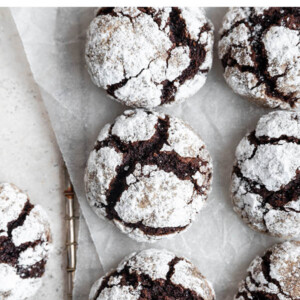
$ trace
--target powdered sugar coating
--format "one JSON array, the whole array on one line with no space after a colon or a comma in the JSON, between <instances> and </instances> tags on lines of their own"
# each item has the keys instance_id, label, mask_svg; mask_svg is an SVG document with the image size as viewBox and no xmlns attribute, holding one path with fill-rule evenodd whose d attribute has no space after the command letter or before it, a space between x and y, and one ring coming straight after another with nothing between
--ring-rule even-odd
<instances>
[{"instance_id":1,"label":"powdered sugar coating","mask_svg":"<svg viewBox=\"0 0 300 300\"><path fill-rule=\"evenodd\" d=\"M1 214L0 223L0 236L7 236L7 224L12 221L17 219L25 204L28 199L26 194L22 193L18 188L10 184L0 183L0 210Z\"/></svg>"},{"instance_id":2,"label":"powdered sugar coating","mask_svg":"<svg viewBox=\"0 0 300 300\"><path fill-rule=\"evenodd\" d=\"M256 129L256 136L259 137L267 136L271 138L278 138L283 135L287 135L300 139L300 122L296 119L298 119L299 114L295 113L287 113L280 111L275 112L277 113L270 113L263 116L258 122ZM273 117L277 115L279 117Z\"/></svg>"},{"instance_id":3,"label":"powdered sugar coating","mask_svg":"<svg viewBox=\"0 0 300 300\"><path fill-rule=\"evenodd\" d=\"M295 176L300 164L300 145L292 143L284 143L282 144L269 145L269 144L259 146L256 151L254 156L250 159L249 157L240 164L240 169L244 176L266 187L270 191L277 191L281 190L281 187L287 185ZM240 152L239 154L240 149L238 147L235 155L239 158ZM240 154L244 156L244 153Z\"/></svg>"},{"instance_id":4,"label":"powdered sugar coating","mask_svg":"<svg viewBox=\"0 0 300 300\"><path fill-rule=\"evenodd\" d=\"M47 216L41 207L37 205L33 206L29 201L27 195L13 185L8 183L1 183L0 188L0 283L6 282L0 285L0 300L17 300L26 299L34 295L41 285L42 278L50 249L51 238L50 229Z\"/></svg>"},{"instance_id":5,"label":"powdered sugar coating","mask_svg":"<svg viewBox=\"0 0 300 300\"><path fill-rule=\"evenodd\" d=\"M276 245L266 251L262 257L257 257L253 260L248 269L248 274L245 280L241 282L238 292L234 299L237 300L272 299L287 300L295 300L300 298L300 242L291 241Z\"/></svg>"},{"instance_id":6,"label":"powdered sugar coating","mask_svg":"<svg viewBox=\"0 0 300 300\"><path fill-rule=\"evenodd\" d=\"M233 170L231 191L234 205L234 209L243 219L247 224L256 230L280 237L300 237L300 194L298 181L300 172L300 113L292 112L277 111L268 114L262 117L259 121L256 130L242 139L236 150L236 162Z\"/></svg>"},{"instance_id":7,"label":"powdered sugar coating","mask_svg":"<svg viewBox=\"0 0 300 300\"><path fill-rule=\"evenodd\" d=\"M201 148L204 147L204 143L194 131L190 127L190 130L187 130L187 125L182 122L171 122L168 132L168 138L166 143L162 146L162 151L171 151L173 150L181 156L184 157L194 157L198 155ZM209 153L205 152L201 155L207 154ZM188 135L186 132L188 131Z\"/></svg>"},{"instance_id":8,"label":"powdered sugar coating","mask_svg":"<svg viewBox=\"0 0 300 300\"><path fill-rule=\"evenodd\" d=\"M212 164L210 156L202 140L182 121L176 118L156 112L151 112L138 109L136 110L126 111L116 119L112 125L106 125L101 132L87 163L85 180L87 199L92 207L99 216L109 218L122 232L139 241L146 241L151 242L164 237L170 237L186 229L203 206L211 189L212 171Z\"/></svg>"},{"instance_id":9,"label":"powdered sugar coating","mask_svg":"<svg viewBox=\"0 0 300 300\"><path fill-rule=\"evenodd\" d=\"M202 208L203 204L201 197L194 192L193 183L181 180L173 173L168 173L162 170L158 170L158 166L147 166L141 167L138 163L134 172L130 176L134 179L128 185L128 189L124 191L118 203L116 204L115 209L122 220L129 223L135 223L142 222L146 226L157 228L158 227L180 227L184 224L189 224L195 213ZM195 199L191 205L190 202L193 197ZM174 201L165 201L170 198Z\"/></svg>"},{"instance_id":10,"label":"powdered sugar coating","mask_svg":"<svg viewBox=\"0 0 300 300\"><path fill-rule=\"evenodd\" d=\"M154 135L155 131L155 126L157 122L157 116L154 114L147 114L142 110L136 110L134 114L134 111L130 116L130 111L125 112L125 113L117 118L111 131L112 135L117 135L122 141L127 142L131 142L144 141L150 139ZM140 130L136 130L137 127Z\"/></svg>"},{"instance_id":11,"label":"powdered sugar coating","mask_svg":"<svg viewBox=\"0 0 300 300\"><path fill-rule=\"evenodd\" d=\"M211 23L205 16L204 10L199 8L173 8L169 7L159 8L102 8L90 25L87 34L87 41L85 54L88 70L94 83L98 86L106 89L109 95L118 101L130 106L137 107L151 108L160 105L181 101L193 95L201 88L205 81L212 62L213 28Z\"/></svg>"},{"instance_id":12,"label":"powdered sugar coating","mask_svg":"<svg viewBox=\"0 0 300 300\"><path fill-rule=\"evenodd\" d=\"M1 285L0 294L1 300L14 300L27 299L35 294L40 287L42 283L42 278L30 278L22 279L16 272L15 268L9 265L5 264L0 264L0 282L6 284Z\"/></svg>"},{"instance_id":13,"label":"powdered sugar coating","mask_svg":"<svg viewBox=\"0 0 300 300\"><path fill-rule=\"evenodd\" d=\"M95 282L91 290L89 300L108 300L124 299L128 300L139 299L147 294L148 299L158 299L158 297L163 297L160 299L172 299L178 291L177 298L182 292L181 299L194 299L211 300L215 299L215 295L212 286L190 261L185 258L178 257L172 253L165 250L149 249L137 253L133 253L122 261L118 266L116 270L106 275ZM126 280L130 276L131 280L129 286ZM160 288L155 288L156 284Z\"/></svg>"},{"instance_id":14,"label":"powdered sugar coating","mask_svg":"<svg viewBox=\"0 0 300 300\"><path fill-rule=\"evenodd\" d=\"M222 30L220 30L221 38L219 42L219 55L225 69L224 76L227 82L236 93L249 98L261 105L271 107L279 107L285 109L297 108L299 104L300 93L298 88L300 84L300 64L299 60L300 56L300 25L299 20L300 12L299 8L239 8L230 8L224 18Z\"/></svg>"}]
</instances>

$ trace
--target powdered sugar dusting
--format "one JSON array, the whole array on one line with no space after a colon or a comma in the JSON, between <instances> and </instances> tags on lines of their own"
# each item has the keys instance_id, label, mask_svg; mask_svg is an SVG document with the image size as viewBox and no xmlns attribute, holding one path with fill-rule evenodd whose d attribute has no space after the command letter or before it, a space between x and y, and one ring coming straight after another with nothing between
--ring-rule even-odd
<instances>
[{"instance_id":1,"label":"powdered sugar dusting","mask_svg":"<svg viewBox=\"0 0 300 300\"><path fill-rule=\"evenodd\" d=\"M1 215L0 222L0 235L6 235L7 225L10 222L14 220L18 217L24 206L27 200L27 196L23 193L15 186L8 183L0 183L0 211Z\"/></svg>"},{"instance_id":2,"label":"powdered sugar dusting","mask_svg":"<svg viewBox=\"0 0 300 300\"><path fill-rule=\"evenodd\" d=\"M271 138L277 138L288 133L289 136L292 136L300 139L300 117L299 113L295 112L287 113L283 111L275 111L277 112L272 112L266 115L258 121L256 129L256 136L260 137L263 136L267 136Z\"/></svg>"},{"instance_id":3,"label":"powdered sugar dusting","mask_svg":"<svg viewBox=\"0 0 300 300\"><path fill-rule=\"evenodd\" d=\"M166 76L169 81L173 81L174 80L189 66L190 62L189 52L189 47L185 46L183 47L177 47L172 50L171 53L170 57L168 61L168 67L166 71Z\"/></svg>"},{"instance_id":4,"label":"powdered sugar dusting","mask_svg":"<svg viewBox=\"0 0 300 300\"><path fill-rule=\"evenodd\" d=\"M94 59L93 61L87 60L89 70L95 73L94 79L100 81L95 83L105 88L109 85L117 83L123 80L125 72L127 78L137 76L142 70L147 68L150 62L159 56L164 55L167 49L171 46L171 42L165 34L157 28L157 24L153 22L151 16L146 14L142 14L136 9L133 8L129 11L124 11L131 17L122 16L121 9L117 9L118 17L107 15L96 17L91 23L88 32L87 56ZM135 18L138 13L140 15L134 25L131 22L130 17ZM134 57L131 53L135 53ZM101 63L97 63L99 59Z\"/></svg>"},{"instance_id":5,"label":"powdered sugar dusting","mask_svg":"<svg viewBox=\"0 0 300 300\"><path fill-rule=\"evenodd\" d=\"M141 241L151 242L164 237L170 237L188 228L197 213L201 210L210 191L212 162L209 154L202 140L182 120L159 113L140 110L125 111L123 115L119 116L113 124L105 127L105 134L100 134L104 139L96 142L95 148L91 153L88 161L85 178L87 198L89 202L99 216L108 216L107 208L110 195L118 195L113 207L113 214L119 217L111 219L119 229L134 239ZM166 234L153 234L153 230L161 229L163 233L164 228L175 228ZM194 168L190 176L188 174L190 168L188 164L190 160ZM185 172L176 169L179 163L183 169L187 168ZM148 149L153 149L146 155ZM119 188L112 192L115 187ZM138 153L139 157L134 158Z\"/></svg>"},{"instance_id":6,"label":"powdered sugar dusting","mask_svg":"<svg viewBox=\"0 0 300 300\"><path fill-rule=\"evenodd\" d=\"M5 282L5 284L1 284L0 289L0 294L1 300L8 300L25 299L29 297L33 296L40 287L42 283L42 278L32 278L22 279L16 272L15 268L5 264L0 264L0 281L1 283Z\"/></svg>"},{"instance_id":7,"label":"powdered sugar dusting","mask_svg":"<svg viewBox=\"0 0 300 300\"><path fill-rule=\"evenodd\" d=\"M232 29L231 33L221 39L219 45L219 54L221 58L229 51L231 51L231 56L241 65L246 65L253 66L254 64L251 57L251 48L248 42L249 35L251 34L250 29L244 24L242 23L236 27ZM232 45L237 45L232 48L231 50Z\"/></svg>"},{"instance_id":8,"label":"powdered sugar dusting","mask_svg":"<svg viewBox=\"0 0 300 300\"><path fill-rule=\"evenodd\" d=\"M150 249L132 254L121 262L116 270L120 275L124 269L128 268L130 274L136 274L137 282L133 282L129 285L119 285L119 275L113 273L113 275L107 275L95 282L91 290L89 300L128 299L139 299L145 293L150 296L151 294L151 285L144 286L143 282L140 278L148 277L152 282L156 280L161 282L161 289L162 297L173 296L172 285L174 285L174 289L178 287L187 289L183 299L187 299L188 293L192 292L206 300L214 300L215 298L213 289L211 285L199 271L193 266L191 262L184 258L177 257L172 253L165 250ZM101 284L108 279L108 286L101 290ZM168 281L168 288L163 288L164 282ZM168 276L174 266L174 269L169 279ZM155 290L155 295L160 292L159 290ZM97 293L100 296L96 297Z\"/></svg>"},{"instance_id":9,"label":"powdered sugar dusting","mask_svg":"<svg viewBox=\"0 0 300 300\"><path fill-rule=\"evenodd\" d=\"M47 216L42 208L37 204L31 211L29 215L25 220L23 226L19 226L12 231L12 240L17 247L24 243L38 240L45 241L49 240L50 230L48 221Z\"/></svg>"},{"instance_id":10,"label":"powdered sugar dusting","mask_svg":"<svg viewBox=\"0 0 300 300\"><path fill-rule=\"evenodd\" d=\"M109 135L110 129L110 124L106 124L102 129L99 134L97 138L97 141L102 141L106 139Z\"/></svg>"},{"instance_id":11,"label":"powdered sugar dusting","mask_svg":"<svg viewBox=\"0 0 300 300\"><path fill-rule=\"evenodd\" d=\"M7 284L0 284L0 299L10 300L21 299L26 299L34 294L41 285L41 278L45 270L37 268L33 270L33 266L38 263L42 264L41 268L44 268L49 255L51 238L49 225L47 215L39 205L35 206L31 205L26 194L25 194L14 185L6 183L0 183L0 232L1 230L0 239L0 282ZM9 247L10 258L7 261L7 251L6 247ZM30 274L34 271L34 276Z\"/></svg>"},{"instance_id":12,"label":"powdered sugar dusting","mask_svg":"<svg viewBox=\"0 0 300 300\"><path fill-rule=\"evenodd\" d=\"M227 82L235 92L243 96L250 98L258 104L271 107L279 107L285 109L289 109L297 107L299 102L300 94L298 87L300 83L300 37L298 28L299 24L297 17L293 18L293 14L297 14L297 8L282 8L274 8L276 12L269 8L241 8L230 8L228 12L224 17L223 26L220 32L221 36L219 43L219 56L222 61L225 68L224 76Z\"/></svg>"},{"instance_id":13,"label":"powdered sugar dusting","mask_svg":"<svg viewBox=\"0 0 300 300\"><path fill-rule=\"evenodd\" d=\"M135 112L131 111L127 111L122 115L117 118L112 128L112 134L117 135L122 141L127 142L132 142L148 140L154 135L155 131L155 126L158 120L157 115L153 114L149 114L145 111L141 110L136 110Z\"/></svg>"},{"instance_id":14,"label":"powdered sugar dusting","mask_svg":"<svg viewBox=\"0 0 300 300\"><path fill-rule=\"evenodd\" d=\"M257 149L253 158L247 158L244 162L240 162L241 170L244 176L265 186L270 191L279 191L281 187L287 185L296 176L296 172L300 166L300 145L292 143L285 143L278 145L262 145ZM236 152L238 160L239 158L239 146Z\"/></svg>"},{"instance_id":15,"label":"powdered sugar dusting","mask_svg":"<svg viewBox=\"0 0 300 300\"><path fill-rule=\"evenodd\" d=\"M284 236L292 237L296 237L296 238L300 236L300 232L299 228L300 220L299 210L295 212L287 208L287 213L286 211L282 211L270 210L269 211L265 213L264 218L265 224L269 231L271 235L286 237ZM300 202L298 198L297 202L299 207Z\"/></svg>"},{"instance_id":16,"label":"powdered sugar dusting","mask_svg":"<svg viewBox=\"0 0 300 300\"><path fill-rule=\"evenodd\" d=\"M287 237L296 237L300 236L300 199L294 187L298 182L293 183L300 169L300 147L298 139L300 134L299 119L300 121L300 114L295 112L287 112L279 111L270 113L262 117L259 121L255 133L256 138L263 138L262 142L255 145L251 137L252 133L247 135L239 144L236 151L236 167L240 169L241 174L234 170L232 180L232 195L234 204L234 208L250 226L257 230L270 233L271 235ZM268 197L273 193L279 193L277 197L278 201L282 198L284 202L278 207L273 202L269 203L262 197ZM273 138L282 140L274 142L267 142ZM285 190L291 190L285 197Z\"/></svg>"},{"instance_id":17,"label":"powdered sugar dusting","mask_svg":"<svg viewBox=\"0 0 300 300\"><path fill-rule=\"evenodd\" d=\"M174 259L175 255L171 252L158 250L154 249L150 249L148 250L142 251L139 253L130 257L130 258L126 263L131 269L140 273L146 274L151 277L152 280L165 279L166 281L167 277L166 276L169 270L169 266L168 263Z\"/></svg>"},{"instance_id":18,"label":"powdered sugar dusting","mask_svg":"<svg viewBox=\"0 0 300 300\"><path fill-rule=\"evenodd\" d=\"M149 8L149 12L134 7L132 8L115 8L109 12L100 13L91 23L87 32L86 59L89 72L94 83L109 91L111 86L117 84L113 92L109 92L115 99L129 106L150 108L162 104L164 83L168 81L173 82L175 87L185 86L185 82L179 79L183 71L187 69L191 62L191 51L189 47L175 44L170 32L172 27L170 18L173 8ZM180 17L185 23L187 34L207 52L202 63L194 76L194 85L188 84L190 89L186 96L182 91L178 96L175 91L174 100L180 101L196 93L206 80L207 72L202 72L202 70L211 68L212 58L213 31L212 25L205 17L204 10L198 9L180 8ZM208 22L211 29L202 30Z\"/></svg>"},{"instance_id":19,"label":"powdered sugar dusting","mask_svg":"<svg viewBox=\"0 0 300 300\"><path fill-rule=\"evenodd\" d=\"M261 15L265 12L264 11L268 9L268 7L255 7L254 9L257 14L257 15Z\"/></svg>"},{"instance_id":20,"label":"powdered sugar dusting","mask_svg":"<svg viewBox=\"0 0 300 300\"><path fill-rule=\"evenodd\" d=\"M205 77L200 74L196 74L193 79L186 80L184 85L181 85L177 87L177 93L175 97L175 99L182 99L190 97L191 97L196 93L193 91L198 91L200 87L202 87L204 84L206 80L206 77ZM213 60L208 58L208 60L212 62L212 61ZM181 102L181 100L176 100L179 102Z\"/></svg>"},{"instance_id":21,"label":"powdered sugar dusting","mask_svg":"<svg viewBox=\"0 0 300 300\"><path fill-rule=\"evenodd\" d=\"M268 32L264 35L262 40L265 46L265 48L268 54L268 60L269 64L268 71L271 76L276 76L284 74L286 70L290 68L292 63L294 63L299 59L300 55L299 32L296 30L291 30L287 28L280 26L272 26ZM298 84L300 83L299 68L298 72L294 73Z\"/></svg>"},{"instance_id":22,"label":"powdered sugar dusting","mask_svg":"<svg viewBox=\"0 0 300 300\"><path fill-rule=\"evenodd\" d=\"M204 147L204 143L195 132L191 130L187 130L187 125L182 121L176 118L171 118L172 122L170 122L170 126L168 132L169 133L167 143L163 144L162 151L173 151L173 150L183 157L196 157L200 155L202 147Z\"/></svg>"},{"instance_id":23,"label":"powdered sugar dusting","mask_svg":"<svg viewBox=\"0 0 300 300\"><path fill-rule=\"evenodd\" d=\"M235 298L242 300L255 299L254 296L261 293L266 298L271 299L276 296L276 299L284 300L299 299L300 295L300 270L299 266L300 262L300 243L292 241L278 244L267 250L264 256L255 258L248 269L248 275L244 281L240 284L239 291ZM247 298L243 297L246 293Z\"/></svg>"},{"instance_id":24,"label":"powdered sugar dusting","mask_svg":"<svg viewBox=\"0 0 300 300\"><path fill-rule=\"evenodd\" d=\"M190 181L184 181L177 178L175 174L165 172L161 170L157 170L157 166L147 166L141 167L138 163L133 174L136 182L131 182L127 190L125 190L116 206L116 210L118 214L125 222L136 223L141 221L144 225L152 227L170 227L185 226L189 225L194 216L194 212L192 206L188 204L193 200L194 186ZM146 171L149 167L153 170ZM201 205L198 209L202 209Z\"/></svg>"},{"instance_id":25,"label":"powdered sugar dusting","mask_svg":"<svg viewBox=\"0 0 300 300\"><path fill-rule=\"evenodd\" d=\"M197 7L192 7L194 8L188 7L181 7L182 13L182 17L186 20L186 24L187 28L193 39L197 40L199 36L201 29L207 22L207 20L205 16L205 12L203 8Z\"/></svg>"},{"instance_id":26,"label":"powdered sugar dusting","mask_svg":"<svg viewBox=\"0 0 300 300\"><path fill-rule=\"evenodd\" d=\"M241 9L240 7L232 7L225 16L223 20L222 27L220 31L220 34L222 34L224 29L224 31L226 31L232 28L232 24L236 24L246 18L250 13L250 8L244 7L246 8Z\"/></svg>"},{"instance_id":27,"label":"powdered sugar dusting","mask_svg":"<svg viewBox=\"0 0 300 300\"><path fill-rule=\"evenodd\" d=\"M109 187L110 183L116 175L116 168L121 164L123 157L122 153L117 153L114 148L107 147L103 147L98 152L94 150L91 153L87 164L87 168L89 171L86 175L85 181L90 180L92 177L91 183L87 188L87 193L91 193L91 195L88 199L91 205L96 207L95 208L98 215L99 213L96 205L97 201L107 204L105 195Z\"/></svg>"},{"instance_id":28,"label":"powdered sugar dusting","mask_svg":"<svg viewBox=\"0 0 300 300\"><path fill-rule=\"evenodd\" d=\"M205 299L214 299L214 292L210 285L202 274L188 261L184 259L180 261L175 265L175 269L174 273L171 278L171 281L176 284L179 284L188 289L196 291L198 295ZM182 276L183 273L186 276Z\"/></svg>"},{"instance_id":29,"label":"powdered sugar dusting","mask_svg":"<svg viewBox=\"0 0 300 300\"><path fill-rule=\"evenodd\" d=\"M23 267L29 267L40 261L42 257L47 257L49 249L50 249L49 245L44 246L42 245L37 245L37 246L33 248L29 248L22 252L21 253L18 262L19 265Z\"/></svg>"},{"instance_id":30,"label":"powdered sugar dusting","mask_svg":"<svg viewBox=\"0 0 300 300\"><path fill-rule=\"evenodd\" d=\"M258 99L263 99L263 97L265 89L265 85L263 84L258 85L258 81L257 77L253 74L249 72L240 72L237 68L231 67L227 67L225 70L224 75L226 82L230 85L234 92L247 97L249 96L249 90L256 95Z\"/></svg>"}]
</instances>

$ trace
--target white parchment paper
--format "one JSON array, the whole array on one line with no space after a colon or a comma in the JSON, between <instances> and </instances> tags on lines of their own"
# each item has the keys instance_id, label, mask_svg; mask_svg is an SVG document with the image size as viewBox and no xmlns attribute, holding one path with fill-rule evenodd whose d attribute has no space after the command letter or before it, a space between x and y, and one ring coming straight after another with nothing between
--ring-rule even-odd
<instances>
[{"instance_id":1,"label":"white parchment paper","mask_svg":"<svg viewBox=\"0 0 300 300\"><path fill-rule=\"evenodd\" d=\"M247 267L256 254L261 254L266 247L274 243L274 239L255 232L245 226L232 209L228 191L235 147L248 130L253 129L259 117L268 111L254 106L238 96L226 85L222 76L222 68L215 51L213 68L205 85L195 96L183 103L164 110L185 120L197 131L206 143L214 160L214 175L213 190L205 207L189 230L185 233L173 239L159 242L155 244L140 244L132 241L107 222L100 220L89 207L85 199L83 180L83 174L87 158L99 131L105 123L110 122L126 108L108 98L102 90L93 85L86 70L84 59L84 48L86 28L93 17L94 8L61 8L35 9L12 9L12 13L18 29L35 79L39 86L47 108L59 145L68 168L85 218L101 262L105 271L116 266L121 258L133 251L149 247L167 248L192 260L200 270L213 284L217 294L217 299L231 299L237 288L238 282L245 276ZM218 30L226 10L222 8L208 8L207 13L215 26L215 39L218 40ZM89 258L88 252L86 258L87 262Z\"/></svg>"}]
</instances>

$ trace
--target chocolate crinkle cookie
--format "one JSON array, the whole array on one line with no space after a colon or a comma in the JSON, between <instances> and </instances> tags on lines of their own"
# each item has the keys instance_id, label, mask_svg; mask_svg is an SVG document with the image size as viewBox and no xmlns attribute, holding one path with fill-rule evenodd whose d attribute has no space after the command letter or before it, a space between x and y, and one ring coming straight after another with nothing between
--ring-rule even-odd
<instances>
[{"instance_id":1,"label":"chocolate crinkle cookie","mask_svg":"<svg viewBox=\"0 0 300 300\"><path fill-rule=\"evenodd\" d=\"M231 191L235 210L250 227L261 232L267 233L273 236L289 238L289 237L300 238L300 113L281 111L276 111L263 116L259 121L255 130L244 137L236 149L236 161L233 170Z\"/></svg>"},{"instance_id":2,"label":"chocolate crinkle cookie","mask_svg":"<svg viewBox=\"0 0 300 300\"><path fill-rule=\"evenodd\" d=\"M101 131L87 164L85 179L87 198L91 206L99 216L103 216L110 220L123 232L138 241L152 241L176 234L186 229L203 206L210 190L212 177L212 164L210 156L202 140L182 121L176 118L156 112L150 112L139 109L127 111L116 119L114 123L105 125Z\"/></svg>"},{"instance_id":3,"label":"chocolate crinkle cookie","mask_svg":"<svg viewBox=\"0 0 300 300\"><path fill-rule=\"evenodd\" d=\"M50 248L51 240L50 229L47 216L40 206L31 204L26 194L25 194L14 185L3 182L0 186L0 300L23 300L34 295L41 285L41 281L44 274Z\"/></svg>"},{"instance_id":4,"label":"chocolate crinkle cookie","mask_svg":"<svg viewBox=\"0 0 300 300\"><path fill-rule=\"evenodd\" d=\"M88 70L94 83L98 86L104 88L111 97L128 106L150 108L165 104L169 104L180 101L193 95L203 86L212 63L213 31L213 25L205 16L204 10L200 8L154 8L150 7L144 8L101 8L90 25L87 34L87 40L85 54Z\"/></svg>"},{"instance_id":5,"label":"chocolate crinkle cookie","mask_svg":"<svg viewBox=\"0 0 300 300\"><path fill-rule=\"evenodd\" d=\"M141 252L132 254L121 262L116 270L96 281L91 290L89 300L133 300L170 299L184 300L215 300L215 295L212 286L191 262L184 258L178 257L172 253L165 250L149 249Z\"/></svg>"},{"instance_id":6,"label":"chocolate crinkle cookie","mask_svg":"<svg viewBox=\"0 0 300 300\"><path fill-rule=\"evenodd\" d=\"M242 8L230 8L224 19L223 26L220 32L221 35L219 43L219 56L225 69L224 75L226 80L229 85L235 92L252 100L258 104L272 108L279 107L283 109L293 109L299 106L300 92L300 8L295 7L283 8L285 7L275 8Z\"/></svg>"},{"instance_id":7,"label":"chocolate crinkle cookie","mask_svg":"<svg viewBox=\"0 0 300 300\"><path fill-rule=\"evenodd\" d=\"M238 292L233 300L296 300L300 299L300 242L290 241L284 243L275 245L266 251L262 257L256 257L252 262L248 270L248 274L245 280L241 282Z\"/></svg>"}]
</instances>

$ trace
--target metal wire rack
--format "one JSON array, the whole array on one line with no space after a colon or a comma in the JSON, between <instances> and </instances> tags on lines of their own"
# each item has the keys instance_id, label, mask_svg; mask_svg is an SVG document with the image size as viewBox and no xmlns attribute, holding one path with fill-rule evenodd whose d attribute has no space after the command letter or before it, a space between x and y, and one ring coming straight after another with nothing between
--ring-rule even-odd
<instances>
[{"instance_id":1,"label":"metal wire rack","mask_svg":"<svg viewBox=\"0 0 300 300\"><path fill-rule=\"evenodd\" d=\"M65 189L64 194L65 198L66 224L66 240L67 260L67 264L66 268L67 274L67 300L73 300L73 292L74 280L76 268L76 252L77 248L76 233L76 224L78 217L75 213L75 198L76 198L70 178L67 170L65 167Z\"/></svg>"}]
</instances>

